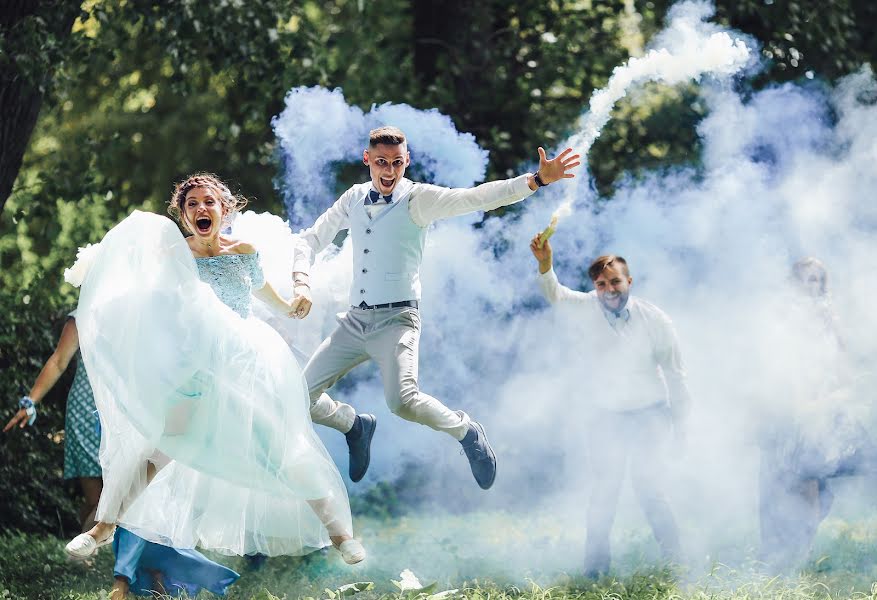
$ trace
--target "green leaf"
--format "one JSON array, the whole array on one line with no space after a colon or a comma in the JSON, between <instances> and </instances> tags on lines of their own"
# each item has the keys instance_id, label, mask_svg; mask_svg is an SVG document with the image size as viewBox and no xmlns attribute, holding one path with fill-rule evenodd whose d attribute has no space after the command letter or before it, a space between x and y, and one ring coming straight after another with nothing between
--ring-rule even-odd
<instances>
[{"instance_id":1,"label":"green leaf","mask_svg":"<svg viewBox=\"0 0 877 600\"><path fill-rule=\"evenodd\" d=\"M350 596L357 593L371 590L375 587L373 582L356 582L354 583L346 584L339 587L336 591L339 597Z\"/></svg>"},{"instance_id":2,"label":"green leaf","mask_svg":"<svg viewBox=\"0 0 877 600\"><path fill-rule=\"evenodd\" d=\"M459 589L451 589L429 595L425 600L445 600L451 597L455 594L459 592Z\"/></svg>"}]
</instances>

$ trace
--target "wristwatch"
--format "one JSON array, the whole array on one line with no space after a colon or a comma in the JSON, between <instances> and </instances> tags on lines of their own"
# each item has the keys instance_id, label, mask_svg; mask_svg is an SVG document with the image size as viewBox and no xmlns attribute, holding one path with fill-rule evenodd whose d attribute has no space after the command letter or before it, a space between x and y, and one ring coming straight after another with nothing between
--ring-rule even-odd
<instances>
[{"instance_id":1,"label":"wristwatch","mask_svg":"<svg viewBox=\"0 0 877 600\"><path fill-rule=\"evenodd\" d=\"M32 399L28 396L23 396L19 401L19 408L24 409L28 417L28 425L32 426L36 419L36 408L34 403Z\"/></svg>"},{"instance_id":2,"label":"wristwatch","mask_svg":"<svg viewBox=\"0 0 877 600\"><path fill-rule=\"evenodd\" d=\"M544 187L548 185L549 185L542 180L538 171L536 171L534 175L534 179L538 187Z\"/></svg>"}]
</instances>

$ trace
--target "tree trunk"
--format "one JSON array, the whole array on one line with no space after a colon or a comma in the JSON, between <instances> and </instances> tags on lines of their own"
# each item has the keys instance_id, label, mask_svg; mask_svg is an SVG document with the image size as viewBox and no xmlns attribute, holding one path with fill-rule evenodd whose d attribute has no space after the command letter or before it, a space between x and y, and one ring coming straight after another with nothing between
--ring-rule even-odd
<instances>
[{"instance_id":1,"label":"tree trunk","mask_svg":"<svg viewBox=\"0 0 877 600\"><path fill-rule=\"evenodd\" d=\"M431 0L412 0L411 5L414 18L414 71L419 80L423 85L427 85L435 80L439 73L439 60L442 55L446 55L453 44L454 24L456 17L456 2Z\"/></svg>"},{"instance_id":2,"label":"tree trunk","mask_svg":"<svg viewBox=\"0 0 877 600\"><path fill-rule=\"evenodd\" d=\"M464 124L473 132L472 114L475 98L490 93L489 84L492 78L492 37L494 33L493 14L493 4L491 0L475 3L470 0L412 0L411 4L414 21L414 71L422 90L428 90L431 85L444 85L453 91L454 106L442 106L443 110L463 120L457 126Z\"/></svg>"},{"instance_id":3,"label":"tree trunk","mask_svg":"<svg viewBox=\"0 0 877 600\"><path fill-rule=\"evenodd\" d=\"M0 40L7 55L0 61L0 213L5 206L21 167L24 154L35 126L46 91L49 87L58 54L43 50L50 47L63 48L65 39L69 37L74 22L79 13L80 3L75 1L4 0L0 18ZM44 58L49 58L37 67L29 66L27 73L21 66L22 59L32 64Z\"/></svg>"}]
</instances>

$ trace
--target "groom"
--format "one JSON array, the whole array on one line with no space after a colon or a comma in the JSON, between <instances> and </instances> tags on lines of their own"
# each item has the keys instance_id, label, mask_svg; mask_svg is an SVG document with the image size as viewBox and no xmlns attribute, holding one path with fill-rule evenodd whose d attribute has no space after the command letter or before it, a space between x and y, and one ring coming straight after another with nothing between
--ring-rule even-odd
<instances>
[{"instance_id":1,"label":"groom","mask_svg":"<svg viewBox=\"0 0 877 600\"><path fill-rule=\"evenodd\" d=\"M348 228L352 243L354 268L349 311L339 318L336 330L320 345L303 370L309 387L312 421L344 432L349 449L349 474L352 481L360 481L369 467L370 446L376 425L375 415L357 414L352 406L333 400L324 392L355 366L371 358L381 370L386 402L393 414L451 435L462 444L479 487L489 489L495 480L496 459L482 426L463 411L451 410L435 398L421 391L418 385L418 347L421 330L419 303L421 296L420 269L429 225L436 220L513 204L527 198L540 187L574 175L569 171L580 164L569 148L550 161L540 146L538 172L465 189L453 189L410 181L403 177L410 161L405 134L396 127L383 127L370 131L368 147L363 151L363 163L369 167L371 181L352 186L309 228L300 233L305 254L294 265L296 296L307 296L307 274L316 254L332 242L338 232ZM297 306L299 319L307 315L311 302L305 298Z\"/></svg>"}]
</instances>

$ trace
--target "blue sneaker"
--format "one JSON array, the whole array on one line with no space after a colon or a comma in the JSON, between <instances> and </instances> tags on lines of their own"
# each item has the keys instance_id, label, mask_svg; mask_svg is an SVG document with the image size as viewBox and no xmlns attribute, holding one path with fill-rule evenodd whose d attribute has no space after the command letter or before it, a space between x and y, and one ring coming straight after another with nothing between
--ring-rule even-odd
<instances>
[{"instance_id":1,"label":"blue sneaker","mask_svg":"<svg viewBox=\"0 0 877 600\"><path fill-rule=\"evenodd\" d=\"M370 463L370 446L376 427L376 416L369 414L356 415L356 421L353 428L346 436L349 452L349 475L352 482L359 482L366 473Z\"/></svg>"},{"instance_id":2,"label":"blue sneaker","mask_svg":"<svg viewBox=\"0 0 877 600\"><path fill-rule=\"evenodd\" d=\"M470 424L470 429L464 439L460 442L469 461L471 470L476 481L482 489L488 489L493 485L496 474L496 458L487 438L483 426L473 420Z\"/></svg>"}]
</instances>

